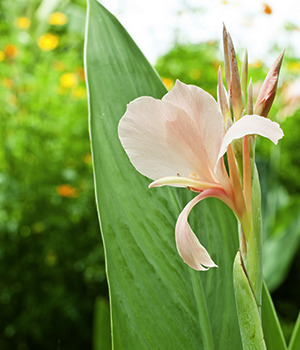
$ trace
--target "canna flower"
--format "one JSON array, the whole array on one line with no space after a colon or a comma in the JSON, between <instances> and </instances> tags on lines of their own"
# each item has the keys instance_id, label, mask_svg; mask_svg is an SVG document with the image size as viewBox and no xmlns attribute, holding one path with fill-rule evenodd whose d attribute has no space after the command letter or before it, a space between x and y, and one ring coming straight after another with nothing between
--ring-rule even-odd
<instances>
[{"instance_id":1,"label":"canna flower","mask_svg":"<svg viewBox=\"0 0 300 350\"><path fill-rule=\"evenodd\" d=\"M251 173L249 143L249 135L260 135L270 139L275 145L284 134L278 124L264 117L255 114L239 116L228 123L229 113L226 109L228 104L223 85L219 84L219 105L212 96L200 88L192 85L186 85L177 80L175 86L161 100L150 97L139 97L127 106L126 112L120 121L118 129L120 140L131 162L140 173L154 181L149 186L150 188L168 185L178 187L185 187L197 194L185 207L178 218L175 229L175 236L177 249L184 262L194 269L199 271L216 266L206 249L201 245L188 223L188 216L193 207L202 200L209 197L214 197L220 199L232 209L244 227L248 226L251 214ZM240 176L232 145L233 140L243 139L243 180ZM240 95L237 91L238 85L237 79L232 92L237 100L234 106L235 114L241 113ZM229 173L225 166L224 157L225 152L227 154Z\"/></svg>"}]
</instances>

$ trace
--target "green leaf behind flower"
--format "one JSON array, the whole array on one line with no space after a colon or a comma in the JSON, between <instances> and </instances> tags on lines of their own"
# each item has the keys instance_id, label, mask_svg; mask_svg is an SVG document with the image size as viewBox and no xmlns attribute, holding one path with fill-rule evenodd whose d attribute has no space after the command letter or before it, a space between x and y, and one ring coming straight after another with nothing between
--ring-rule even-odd
<instances>
[{"instance_id":1,"label":"green leaf behind flower","mask_svg":"<svg viewBox=\"0 0 300 350\"><path fill-rule=\"evenodd\" d=\"M126 105L135 98L144 95L160 98L167 92L161 80L117 19L95 0L89 0L85 49L85 65L89 94L90 126L97 204L106 258L107 277L109 285L113 348L120 350L162 349L166 350L187 349L242 349L237 319L232 280L232 265L238 246L237 227L235 217L223 203L211 198L193 208L190 218L191 225L219 267L202 273L196 272L183 263L176 250L174 235L176 219L186 203L191 199L192 193L185 189L160 188L149 190L148 185L150 181L141 175L133 168L120 144L117 133L118 122L126 110Z\"/></svg>"}]
</instances>

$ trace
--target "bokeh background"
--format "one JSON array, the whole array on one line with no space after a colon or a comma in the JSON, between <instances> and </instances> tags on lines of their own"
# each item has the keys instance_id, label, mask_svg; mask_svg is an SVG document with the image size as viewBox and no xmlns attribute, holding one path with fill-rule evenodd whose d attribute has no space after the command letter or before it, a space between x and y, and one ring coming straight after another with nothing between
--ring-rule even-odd
<instances>
[{"instance_id":1,"label":"bokeh background","mask_svg":"<svg viewBox=\"0 0 300 350\"><path fill-rule=\"evenodd\" d=\"M83 64L83 54L86 2L82 0L15 1L1 0L0 5L0 194L0 350L67 349L102 349L98 334L102 334L108 308L108 293L105 275L104 255L94 198L92 168L89 140L87 100ZM186 83L199 85L216 97L217 69L222 62L221 37L222 19L227 23L241 60L244 52L238 49L248 46L250 62L250 74L254 82L254 91L258 90L271 63L284 47L286 52L281 74L278 95L269 117L279 122L286 136L276 147L265 140L258 140L257 159L263 192L264 240L264 274L288 340L300 307L300 195L300 59L298 50L300 46L300 15L293 12L293 0L284 1L285 8L281 13L277 1L266 3L256 0L251 8L246 2L212 1L209 8L206 1L178 1L152 2L151 10L142 6L142 1L116 0L102 2L119 17L156 69L169 90L177 78Z\"/></svg>"}]
</instances>

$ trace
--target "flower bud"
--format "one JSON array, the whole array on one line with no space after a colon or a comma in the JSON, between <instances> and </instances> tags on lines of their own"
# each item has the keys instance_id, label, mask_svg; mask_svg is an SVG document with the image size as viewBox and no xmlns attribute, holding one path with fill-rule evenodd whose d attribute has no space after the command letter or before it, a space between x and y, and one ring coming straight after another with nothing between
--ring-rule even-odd
<instances>
[{"instance_id":1,"label":"flower bud","mask_svg":"<svg viewBox=\"0 0 300 350\"><path fill-rule=\"evenodd\" d=\"M276 60L271 67L263 83L261 88L256 102L254 108L254 114L260 115L266 117L268 114L274 100L276 94L277 86L279 75L279 73L283 59L284 51L282 51Z\"/></svg>"}]
</instances>

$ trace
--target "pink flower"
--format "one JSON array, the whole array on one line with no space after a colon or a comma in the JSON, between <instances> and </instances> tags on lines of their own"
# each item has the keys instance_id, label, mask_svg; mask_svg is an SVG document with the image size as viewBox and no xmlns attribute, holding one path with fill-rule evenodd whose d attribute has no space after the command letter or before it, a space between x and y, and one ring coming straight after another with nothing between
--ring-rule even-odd
<instances>
[{"instance_id":1,"label":"pink flower","mask_svg":"<svg viewBox=\"0 0 300 350\"><path fill-rule=\"evenodd\" d=\"M219 106L213 97L200 88L177 81L173 89L160 100L149 97L141 97L128 104L126 112L119 124L119 136L122 144L131 162L140 173L153 180L149 187L157 187L166 185L184 187L198 193L186 206L178 217L175 230L176 243L179 254L188 265L196 270L205 270L210 267L217 266L212 260L206 249L202 246L188 224L188 215L195 204L208 197L218 198L228 205L235 213L242 224L248 221L251 201L251 176L248 135L257 134L268 138L276 144L283 134L278 124L258 115L245 115L237 121L226 131L223 125L223 117ZM244 138L243 144L244 170L244 183L242 184L231 145L232 140ZM229 166L229 174L226 169L223 157L226 152Z\"/></svg>"}]
</instances>

